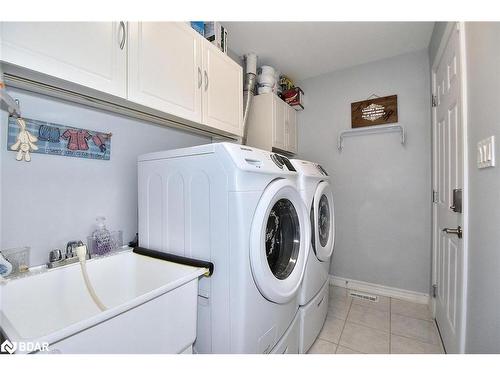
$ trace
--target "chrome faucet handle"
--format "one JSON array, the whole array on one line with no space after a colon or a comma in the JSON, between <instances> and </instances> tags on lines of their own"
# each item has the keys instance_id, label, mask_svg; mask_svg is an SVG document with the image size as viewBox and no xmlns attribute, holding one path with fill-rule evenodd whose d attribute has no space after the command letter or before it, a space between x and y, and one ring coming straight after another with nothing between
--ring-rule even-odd
<instances>
[{"instance_id":1,"label":"chrome faucet handle","mask_svg":"<svg viewBox=\"0 0 500 375\"><path fill-rule=\"evenodd\" d=\"M57 249L53 249L55 250L50 251L49 256L49 262L54 262L62 260L62 254L61 250Z\"/></svg>"},{"instance_id":2,"label":"chrome faucet handle","mask_svg":"<svg viewBox=\"0 0 500 375\"><path fill-rule=\"evenodd\" d=\"M71 241L67 243L66 248L65 258L70 258L74 257L74 249L77 245L78 247L78 241Z\"/></svg>"}]
</instances>

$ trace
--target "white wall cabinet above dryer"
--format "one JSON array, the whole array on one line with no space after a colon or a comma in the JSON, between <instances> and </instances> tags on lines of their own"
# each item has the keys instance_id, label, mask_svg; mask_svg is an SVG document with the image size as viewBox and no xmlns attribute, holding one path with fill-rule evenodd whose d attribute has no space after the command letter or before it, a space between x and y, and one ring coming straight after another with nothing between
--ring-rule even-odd
<instances>
[{"instance_id":1,"label":"white wall cabinet above dryer","mask_svg":"<svg viewBox=\"0 0 500 375\"><path fill-rule=\"evenodd\" d=\"M270 151L274 149L294 154L297 152L297 124L296 111L272 92L255 96L250 109L248 120L248 125L247 144L251 146Z\"/></svg>"},{"instance_id":2,"label":"white wall cabinet above dryer","mask_svg":"<svg viewBox=\"0 0 500 375\"><path fill-rule=\"evenodd\" d=\"M203 41L197 33L185 24L168 22L130 22L129 33L128 98L132 101L168 113L197 122L202 122L202 61L201 50Z\"/></svg>"},{"instance_id":3,"label":"white wall cabinet above dryer","mask_svg":"<svg viewBox=\"0 0 500 375\"><path fill-rule=\"evenodd\" d=\"M135 22L130 24L129 67L128 73L129 81L128 96L131 101L224 131L238 136L242 136L242 67L235 62L202 37L188 25L184 23L156 22Z\"/></svg>"},{"instance_id":4,"label":"white wall cabinet above dryer","mask_svg":"<svg viewBox=\"0 0 500 375\"><path fill-rule=\"evenodd\" d=\"M39 83L62 90L64 94L82 94L91 100L99 99L120 107L108 106L113 110L124 108L155 116L177 126L183 126L217 135L233 137L243 135L243 74L241 66L192 29L187 22L83 22L79 23L59 22L36 23L32 22L0 22L0 60L6 63L3 70L8 76L20 77L23 85L26 81ZM33 86L43 92L46 87Z\"/></svg>"},{"instance_id":5,"label":"white wall cabinet above dryer","mask_svg":"<svg viewBox=\"0 0 500 375\"><path fill-rule=\"evenodd\" d=\"M5 62L16 66L64 80L120 97L125 98L127 85L126 74L127 64L126 23L119 22L0 22L0 38L1 60Z\"/></svg>"},{"instance_id":6,"label":"white wall cabinet above dryer","mask_svg":"<svg viewBox=\"0 0 500 375\"><path fill-rule=\"evenodd\" d=\"M203 48L203 123L211 127L223 130L239 136L243 136L243 76L242 67L221 51L215 46L204 39Z\"/></svg>"}]
</instances>

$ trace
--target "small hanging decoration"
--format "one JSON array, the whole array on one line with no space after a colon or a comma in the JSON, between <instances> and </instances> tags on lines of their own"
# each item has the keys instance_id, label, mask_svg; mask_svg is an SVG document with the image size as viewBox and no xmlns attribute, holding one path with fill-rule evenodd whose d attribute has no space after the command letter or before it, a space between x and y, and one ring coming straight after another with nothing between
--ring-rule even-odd
<instances>
[{"instance_id":1,"label":"small hanging decoration","mask_svg":"<svg viewBox=\"0 0 500 375\"><path fill-rule=\"evenodd\" d=\"M379 97L373 94L371 97L363 101L351 103L351 124L352 128L355 128L367 126L380 125L388 124L398 122L398 116L397 95L383 97Z\"/></svg>"},{"instance_id":2,"label":"small hanging decoration","mask_svg":"<svg viewBox=\"0 0 500 375\"><path fill-rule=\"evenodd\" d=\"M38 138L30 133L26 128L26 124L23 118L18 118L14 120L19 126L19 131L16 138L16 142L9 147L13 151L17 151L16 160L20 161L24 159L27 162L31 161L31 157L30 152L38 151L38 147L34 144L38 141Z\"/></svg>"},{"instance_id":3,"label":"small hanging decoration","mask_svg":"<svg viewBox=\"0 0 500 375\"><path fill-rule=\"evenodd\" d=\"M37 153L92 159L110 160L111 144L111 133L99 132L31 119L25 119L10 117L8 127L8 137L7 144L10 150L18 152L16 159L29 161L31 159L30 152Z\"/></svg>"}]
</instances>

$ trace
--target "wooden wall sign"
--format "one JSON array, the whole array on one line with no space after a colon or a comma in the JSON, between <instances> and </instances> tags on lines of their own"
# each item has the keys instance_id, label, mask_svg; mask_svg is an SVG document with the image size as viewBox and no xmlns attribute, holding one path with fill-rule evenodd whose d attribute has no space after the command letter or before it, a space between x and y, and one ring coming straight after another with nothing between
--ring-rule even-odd
<instances>
[{"instance_id":1,"label":"wooden wall sign","mask_svg":"<svg viewBox=\"0 0 500 375\"><path fill-rule=\"evenodd\" d=\"M398 122L397 94L392 96L380 97L357 102L351 103L351 124L352 128L386 124Z\"/></svg>"}]
</instances>

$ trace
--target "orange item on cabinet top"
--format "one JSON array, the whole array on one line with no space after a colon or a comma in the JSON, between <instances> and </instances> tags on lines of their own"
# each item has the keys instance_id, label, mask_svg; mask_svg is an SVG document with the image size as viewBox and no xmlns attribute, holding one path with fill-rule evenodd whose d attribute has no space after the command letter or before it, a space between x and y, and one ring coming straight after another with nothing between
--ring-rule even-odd
<instances>
[{"instance_id":1,"label":"orange item on cabinet top","mask_svg":"<svg viewBox=\"0 0 500 375\"><path fill-rule=\"evenodd\" d=\"M288 90L282 92L281 96L284 101L298 111L300 111L304 109L303 102L303 97L304 93L302 89L299 87L295 87Z\"/></svg>"}]
</instances>

